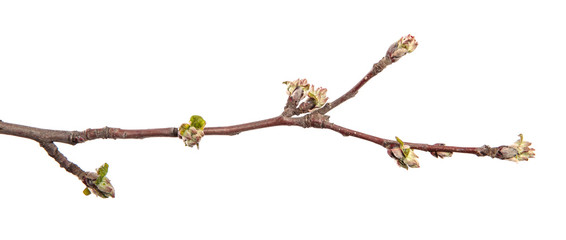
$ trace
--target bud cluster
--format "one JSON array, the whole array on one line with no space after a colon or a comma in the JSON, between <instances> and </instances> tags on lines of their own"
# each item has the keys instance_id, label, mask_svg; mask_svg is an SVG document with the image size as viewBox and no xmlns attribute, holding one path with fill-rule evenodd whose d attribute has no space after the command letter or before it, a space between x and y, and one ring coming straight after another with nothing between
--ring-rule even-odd
<instances>
[{"instance_id":1,"label":"bud cluster","mask_svg":"<svg viewBox=\"0 0 566 240\"><path fill-rule=\"evenodd\" d=\"M96 196L98 196L102 198L115 197L115 191L110 181L106 176L108 172L109 165L105 162L101 167L96 169L96 173L92 172L88 172L85 180L84 180L87 187L82 191L86 195L90 195L92 191Z\"/></svg>"},{"instance_id":2,"label":"bud cluster","mask_svg":"<svg viewBox=\"0 0 566 240\"><path fill-rule=\"evenodd\" d=\"M531 143L523 140L523 135L519 134L520 139L516 141L513 145L509 146L504 146L500 147L498 154L501 159L517 162L522 161L528 161L529 158L534 158L535 155L534 150L536 149L530 148Z\"/></svg>"},{"instance_id":3,"label":"bud cluster","mask_svg":"<svg viewBox=\"0 0 566 240\"><path fill-rule=\"evenodd\" d=\"M410 146L404 143L400 138L396 137L396 139L399 144L398 146L390 148L389 147L387 151L389 156L396 160L399 166L408 170L409 166L411 168L418 168L420 167L417 159L418 157L414 152L414 150L410 148Z\"/></svg>"},{"instance_id":4,"label":"bud cluster","mask_svg":"<svg viewBox=\"0 0 566 240\"><path fill-rule=\"evenodd\" d=\"M198 150L200 141L204 135L204 129L206 122L202 117L197 115L193 115L190 119L189 123L184 123L179 127L178 132L178 136L182 139L186 146L192 147L196 145Z\"/></svg>"},{"instance_id":5,"label":"bud cluster","mask_svg":"<svg viewBox=\"0 0 566 240\"><path fill-rule=\"evenodd\" d=\"M409 34L408 36L403 37L395 43L391 45L386 54L386 57L390 59L392 63L396 62L397 61L402 57L408 53L410 53L414 51L418 45L418 43L413 36Z\"/></svg>"},{"instance_id":6,"label":"bud cluster","mask_svg":"<svg viewBox=\"0 0 566 240\"><path fill-rule=\"evenodd\" d=\"M298 79L294 81L286 81L282 83L287 85L287 93L290 97L299 96L297 100L298 102L306 97L308 97L307 101L302 102L298 109L304 110L306 112L322 107L327 101L329 97L326 97L327 89L321 87L317 88L313 85L308 83L306 79Z\"/></svg>"}]
</instances>

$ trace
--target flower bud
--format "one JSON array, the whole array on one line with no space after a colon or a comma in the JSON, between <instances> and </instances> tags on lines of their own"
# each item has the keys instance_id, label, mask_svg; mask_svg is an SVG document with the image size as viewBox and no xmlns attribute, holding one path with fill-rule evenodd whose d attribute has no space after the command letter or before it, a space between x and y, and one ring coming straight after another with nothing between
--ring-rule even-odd
<instances>
[{"instance_id":1,"label":"flower bud","mask_svg":"<svg viewBox=\"0 0 566 240\"><path fill-rule=\"evenodd\" d=\"M305 92L309 90L310 86L307 81L307 79L298 79L294 81L286 81L282 83L287 85L287 95L291 96L296 89L299 88L300 88Z\"/></svg>"},{"instance_id":2,"label":"flower bud","mask_svg":"<svg viewBox=\"0 0 566 240\"><path fill-rule=\"evenodd\" d=\"M107 198L110 197L114 198L115 196L115 191L110 181L107 177L104 177L100 183L95 185L99 191L94 191L95 194L103 198Z\"/></svg>"},{"instance_id":3,"label":"flower bud","mask_svg":"<svg viewBox=\"0 0 566 240\"><path fill-rule=\"evenodd\" d=\"M180 136L186 146L192 147L196 145L198 150L199 146L199 143L201 139L204 135L204 131L191 126L188 130L184 131L184 134Z\"/></svg>"},{"instance_id":4,"label":"flower bud","mask_svg":"<svg viewBox=\"0 0 566 240\"><path fill-rule=\"evenodd\" d=\"M451 157L453 154L453 152L446 152L434 151L429 152L434 156L434 157L439 158ZM440 146L444 146L446 145L442 143L438 143L434 145Z\"/></svg>"},{"instance_id":5,"label":"flower bud","mask_svg":"<svg viewBox=\"0 0 566 240\"><path fill-rule=\"evenodd\" d=\"M314 85L312 85L308 93L309 98L313 99L315 104L314 108L319 108L321 107L327 102L328 98L327 96L326 98L327 89L325 88L320 87L315 90L313 89L315 88Z\"/></svg>"},{"instance_id":6,"label":"flower bud","mask_svg":"<svg viewBox=\"0 0 566 240\"><path fill-rule=\"evenodd\" d=\"M413 36L409 34L405 37L402 37L398 42L399 48L403 48L407 50L408 53L410 53L414 51L418 45L418 43Z\"/></svg>"},{"instance_id":7,"label":"flower bud","mask_svg":"<svg viewBox=\"0 0 566 240\"><path fill-rule=\"evenodd\" d=\"M115 196L115 192L114 188L110 182L110 179L106 177L108 170L109 165L106 163L96 170L96 173L92 172L88 172L83 180L83 181L87 187L82 191L87 196L93 193L97 196L104 198L112 197L113 199Z\"/></svg>"},{"instance_id":8,"label":"flower bud","mask_svg":"<svg viewBox=\"0 0 566 240\"><path fill-rule=\"evenodd\" d=\"M394 147L388 149L388 155L394 159L397 160L397 163L399 166L408 170L409 166L411 168L418 168L420 167L417 159L418 157L410 147L411 146L407 145L397 137L396 138L397 142L398 140L399 146Z\"/></svg>"},{"instance_id":9,"label":"flower bud","mask_svg":"<svg viewBox=\"0 0 566 240\"><path fill-rule=\"evenodd\" d=\"M206 122L202 117L197 115L193 115L188 123L184 123L179 127L178 131L178 135L183 141L186 146L192 147L196 145L198 150L199 146L199 142L204 135L204 129Z\"/></svg>"},{"instance_id":10,"label":"flower bud","mask_svg":"<svg viewBox=\"0 0 566 240\"><path fill-rule=\"evenodd\" d=\"M535 154L535 149L530 148L531 143L523 140L523 135L519 134L520 139L516 141L513 145L509 146L503 146L499 147L499 150L497 154L497 157L502 159L516 162L521 161L528 161L529 158L534 158Z\"/></svg>"},{"instance_id":11,"label":"flower bud","mask_svg":"<svg viewBox=\"0 0 566 240\"><path fill-rule=\"evenodd\" d=\"M409 34L408 36L403 37L395 43L391 45L386 54L386 57L390 59L392 61L390 62L395 62L408 53L410 53L414 51L418 45L418 43L413 36Z\"/></svg>"}]
</instances>

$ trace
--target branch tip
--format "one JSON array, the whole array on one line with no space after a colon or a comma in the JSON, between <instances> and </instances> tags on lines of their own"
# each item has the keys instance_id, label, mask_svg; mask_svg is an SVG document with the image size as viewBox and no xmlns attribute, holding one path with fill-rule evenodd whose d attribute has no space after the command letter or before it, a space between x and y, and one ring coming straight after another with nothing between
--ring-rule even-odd
<instances>
[{"instance_id":1,"label":"branch tip","mask_svg":"<svg viewBox=\"0 0 566 240\"><path fill-rule=\"evenodd\" d=\"M86 187L82 192L87 196L93 193L97 196L103 198L108 198L110 197L115 198L115 190L111 183L109 178L107 177L108 169L109 165L105 162L101 167L96 169L97 172L89 172L84 176L82 180Z\"/></svg>"},{"instance_id":2,"label":"branch tip","mask_svg":"<svg viewBox=\"0 0 566 240\"><path fill-rule=\"evenodd\" d=\"M516 162L523 161L527 161L531 158L535 158L535 149L531 148L530 149L531 143L523 140L523 134L519 134L519 139L513 144L509 146L505 145L493 148L487 145L482 146L477 153L478 156L489 156L495 158Z\"/></svg>"},{"instance_id":3,"label":"branch tip","mask_svg":"<svg viewBox=\"0 0 566 240\"><path fill-rule=\"evenodd\" d=\"M406 36L401 38L395 43L391 45L386 54L386 58L388 58L392 63L396 62L402 57L405 55L414 51L418 45L418 43L414 37L415 36L413 36L409 34Z\"/></svg>"}]
</instances>

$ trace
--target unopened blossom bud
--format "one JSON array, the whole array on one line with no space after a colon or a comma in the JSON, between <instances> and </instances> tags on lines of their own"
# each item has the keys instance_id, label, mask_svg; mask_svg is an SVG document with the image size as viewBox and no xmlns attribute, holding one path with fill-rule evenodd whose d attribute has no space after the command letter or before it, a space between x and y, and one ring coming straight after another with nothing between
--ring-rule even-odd
<instances>
[{"instance_id":1,"label":"unopened blossom bud","mask_svg":"<svg viewBox=\"0 0 566 240\"><path fill-rule=\"evenodd\" d=\"M434 157L439 158L451 157L453 154L453 152L448 152L434 151L429 152L434 156ZM440 146L445 146L445 144L441 143L437 143L439 144L434 144Z\"/></svg>"},{"instance_id":2,"label":"unopened blossom bud","mask_svg":"<svg viewBox=\"0 0 566 240\"><path fill-rule=\"evenodd\" d=\"M315 90L314 88L316 88L312 84L308 93L309 98L313 99L315 104L314 108L319 108L321 107L327 102L328 98L327 96L326 98L327 89L325 88L320 87Z\"/></svg>"},{"instance_id":3,"label":"unopened blossom bud","mask_svg":"<svg viewBox=\"0 0 566 240\"><path fill-rule=\"evenodd\" d=\"M395 62L408 53L410 53L414 51L418 45L418 43L413 36L409 34L408 36L403 37L395 43L391 45L386 54L386 58L387 57L392 61L390 62Z\"/></svg>"},{"instance_id":4,"label":"unopened blossom bud","mask_svg":"<svg viewBox=\"0 0 566 240\"><path fill-rule=\"evenodd\" d=\"M411 168L419 168L418 157L410 147L411 146L407 145L397 137L396 138L399 144L399 146L391 148L388 149L388 155L397 161L397 163L399 166L408 170L409 166Z\"/></svg>"},{"instance_id":5,"label":"unopened blossom bud","mask_svg":"<svg viewBox=\"0 0 566 240\"><path fill-rule=\"evenodd\" d=\"M431 154L437 158L439 158L452 157L453 153L454 152L431 152Z\"/></svg>"},{"instance_id":6,"label":"unopened blossom bud","mask_svg":"<svg viewBox=\"0 0 566 240\"><path fill-rule=\"evenodd\" d=\"M106 177L108 170L109 165L106 163L99 168L98 168L96 173L92 172L88 172L84 180L83 181L87 186L83 192L85 195L89 195L93 193L97 196L104 198L112 197L113 199L115 196L115 190L111 183L110 184L110 179Z\"/></svg>"},{"instance_id":7,"label":"unopened blossom bud","mask_svg":"<svg viewBox=\"0 0 566 240\"><path fill-rule=\"evenodd\" d=\"M180 135L181 139L182 139L186 146L192 147L196 145L198 149L199 147L199 143L201 139L204 135L204 131L191 126L188 130L185 131L183 135Z\"/></svg>"},{"instance_id":8,"label":"unopened blossom bud","mask_svg":"<svg viewBox=\"0 0 566 240\"><path fill-rule=\"evenodd\" d=\"M286 81L282 83L287 85L287 95L291 96L293 93L297 88L301 88L303 91L304 92L308 91L310 86L307 81L307 79L298 79L294 81Z\"/></svg>"},{"instance_id":9,"label":"unopened blossom bud","mask_svg":"<svg viewBox=\"0 0 566 240\"><path fill-rule=\"evenodd\" d=\"M114 198L115 196L115 192L113 187L109 180L106 176L108 172L109 165L105 162L101 167L97 169L97 172L98 176L95 182L95 184L99 191L94 193L101 197L106 198L110 197Z\"/></svg>"},{"instance_id":10,"label":"unopened blossom bud","mask_svg":"<svg viewBox=\"0 0 566 240\"><path fill-rule=\"evenodd\" d=\"M534 158L535 154L535 149L530 148L531 143L523 140L523 135L519 134L520 139L516 141L513 145L509 146L501 146L498 152L497 157L502 159L516 162L521 161L528 161L529 158Z\"/></svg>"},{"instance_id":11,"label":"unopened blossom bud","mask_svg":"<svg viewBox=\"0 0 566 240\"><path fill-rule=\"evenodd\" d=\"M418 45L418 43L413 36L409 34L405 37L402 37L398 42L399 48L403 48L405 49L410 53L414 51Z\"/></svg>"},{"instance_id":12,"label":"unopened blossom bud","mask_svg":"<svg viewBox=\"0 0 566 240\"><path fill-rule=\"evenodd\" d=\"M98 188L99 192L94 191L96 192L94 193L101 197L104 198L112 197L113 199L115 196L115 191L110 181L107 177L104 177L100 183L95 186Z\"/></svg>"}]
</instances>

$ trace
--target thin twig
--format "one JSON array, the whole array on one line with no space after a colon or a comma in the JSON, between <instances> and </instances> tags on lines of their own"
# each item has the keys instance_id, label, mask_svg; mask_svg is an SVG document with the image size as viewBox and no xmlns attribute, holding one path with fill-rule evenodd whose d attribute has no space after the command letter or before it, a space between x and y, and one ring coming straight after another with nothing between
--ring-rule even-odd
<instances>
[{"instance_id":1,"label":"thin twig","mask_svg":"<svg viewBox=\"0 0 566 240\"><path fill-rule=\"evenodd\" d=\"M363 86L371 79L392 63L390 59L384 56L379 62L374 64L371 70L353 87L347 92L335 100L327 104L323 107L316 111L316 112L324 115L344 102L354 97Z\"/></svg>"},{"instance_id":2,"label":"thin twig","mask_svg":"<svg viewBox=\"0 0 566 240\"><path fill-rule=\"evenodd\" d=\"M40 144L40 146L45 149L49 156L51 156L55 161L59 163L60 167L65 169L68 172L76 176L81 180L83 180L87 174L87 172L83 171L79 166L74 163L70 161L59 151L57 147L53 142L42 141L38 143Z\"/></svg>"},{"instance_id":3,"label":"thin twig","mask_svg":"<svg viewBox=\"0 0 566 240\"><path fill-rule=\"evenodd\" d=\"M380 145L386 148L390 148L399 146L399 143L395 140L391 140L378 137L367 134L346 128L329 122L325 122L322 127L335 131L345 136L351 136L369 141ZM411 148L429 152L455 152L462 153L475 154L481 156L487 156L479 154L484 150L484 147L466 147L446 146L442 144L435 144L431 145L429 144L417 143L405 142L405 144L410 145Z\"/></svg>"}]
</instances>

